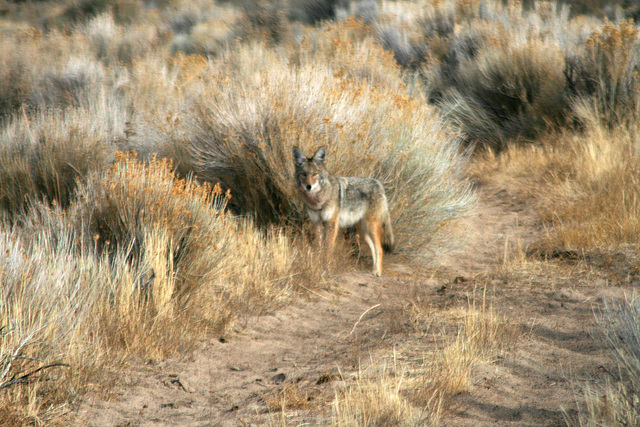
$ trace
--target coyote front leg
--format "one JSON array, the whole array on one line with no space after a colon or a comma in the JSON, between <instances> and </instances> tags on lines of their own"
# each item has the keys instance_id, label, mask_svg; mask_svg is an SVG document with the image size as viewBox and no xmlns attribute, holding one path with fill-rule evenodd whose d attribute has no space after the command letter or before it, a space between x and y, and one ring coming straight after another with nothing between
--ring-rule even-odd
<instances>
[{"instance_id":1,"label":"coyote front leg","mask_svg":"<svg viewBox=\"0 0 640 427\"><path fill-rule=\"evenodd\" d=\"M335 246L335 242L336 242L339 231L338 220L339 222L339 215L334 215L330 220L326 222L324 227L325 229L325 235L326 233L325 239L328 239L327 245L328 249L332 252Z\"/></svg>"}]
</instances>

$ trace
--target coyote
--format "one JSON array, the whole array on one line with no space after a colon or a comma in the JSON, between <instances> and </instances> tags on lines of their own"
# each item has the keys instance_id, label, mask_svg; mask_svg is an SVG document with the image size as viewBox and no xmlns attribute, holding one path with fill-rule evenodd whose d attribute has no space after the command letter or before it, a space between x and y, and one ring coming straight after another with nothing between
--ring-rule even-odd
<instances>
[{"instance_id":1,"label":"coyote","mask_svg":"<svg viewBox=\"0 0 640 427\"><path fill-rule=\"evenodd\" d=\"M383 251L389 253L393 251L394 239L391 226L387 200L383 185L377 179L360 177L335 177L324 169L326 151L324 147L319 148L311 158L307 158L298 147L293 147L293 158L295 165L295 182L312 222L316 224L316 236L319 242L328 239L329 249L333 248L339 229L356 225L358 234L363 237L371 250L373 261L373 275L381 276Z\"/></svg>"}]
</instances>

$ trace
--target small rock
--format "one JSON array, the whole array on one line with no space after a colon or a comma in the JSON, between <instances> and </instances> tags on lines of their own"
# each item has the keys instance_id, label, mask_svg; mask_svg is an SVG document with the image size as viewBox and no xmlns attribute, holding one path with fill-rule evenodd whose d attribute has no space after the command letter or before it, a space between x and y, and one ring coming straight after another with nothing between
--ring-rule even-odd
<instances>
[{"instance_id":1,"label":"small rock","mask_svg":"<svg viewBox=\"0 0 640 427\"><path fill-rule=\"evenodd\" d=\"M194 390L190 387L187 384L184 379L177 378L172 380L171 379L171 383L185 392L190 393L194 393Z\"/></svg>"},{"instance_id":2,"label":"small rock","mask_svg":"<svg viewBox=\"0 0 640 427\"><path fill-rule=\"evenodd\" d=\"M271 380L276 384L280 384L284 382L286 380L286 376L284 373L280 373L274 376L273 376Z\"/></svg>"},{"instance_id":3,"label":"small rock","mask_svg":"<svg viewBox=\"0 0 640 427\"><path fill-rule=\"evenodd\" d=\"M569 288L565 288L559 290L554 296L555 301L574 302L578 302L583 301L587 299L585 295L574 289Z\"/></svg>"},{"instance_id":4,"label":"small rock","mask_svg":"<svg viewBox=\"0 0 640 427\"><path fill-rule=\"evenodd\" d=\"M316 382L316 385L320 385L329 382L331 382L339 378L338 374L332 373L326 373L322 375L321 375Z\"/></svg>"}]
</instances>

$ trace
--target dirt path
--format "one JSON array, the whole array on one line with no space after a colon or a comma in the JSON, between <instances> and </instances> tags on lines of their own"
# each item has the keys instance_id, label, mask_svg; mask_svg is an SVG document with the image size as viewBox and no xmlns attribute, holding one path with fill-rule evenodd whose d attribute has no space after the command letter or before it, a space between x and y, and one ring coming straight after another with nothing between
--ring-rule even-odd
<instances>
[{"instance_id":1,"label":"dirt path","mask_svg":"<svg viewBox=\"0 0 640 427\"><path fill-rule=\"evenodd\" d=\"M156 366L138 368L128 381L130 385L116 392L116 397L109 402L88 400L81 404L74 424L99 426L150 425L219 426L282 424L282 415L277 411L284 397L288 406L285 418L295 424L317 425L329 423L334 395L332 379L349 378L372 352L390 348L407 340L406 329L396 315L417 291L437 304L445 300L464 307L467 294L478 286L485 286L497 310L522 326L524 334L513 354L492 364L474 368L471 390L454 397L443 423L448 426L483 425L563 425L562 406L571 414L576 405L569 377L587 378L601 375L609 362L608 354L590 335L593 307L602 292L611 292L611 287L594 286L601 276L582 268L575 275L568 269L558 269L560 276L551 279L534 271L515 274L502 267L504 262L536 239L544 231L535 223L533 208L504 189L488 186L480 189L479 215L469 220L468 241L463 248L442 258L432 277L415 277L392 257L385 260L388 276L376 279L367 273L350 274L339 279L339 294L326 293L269 315L247 321L219 341L205 342L190 360L167 360Z\"/></svg>"}]
</instances>

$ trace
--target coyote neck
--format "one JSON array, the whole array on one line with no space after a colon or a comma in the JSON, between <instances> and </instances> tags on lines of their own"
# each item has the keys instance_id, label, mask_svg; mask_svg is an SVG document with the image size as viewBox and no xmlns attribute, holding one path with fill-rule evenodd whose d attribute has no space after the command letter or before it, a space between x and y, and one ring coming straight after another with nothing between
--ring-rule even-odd
<instances>
[{"instance_id":1,"label":"coyote neck","mask_svg":"<svg viewBox=\"0 0 640 427\"><path fill-rule=\"evenodd\" d=\"M322 184L322 188L316 193L311 193L304 191L300 191L304 202L308 210L320 211L326 208L328 204L336 198L335 193L339 193L339 184L336 178L328 174L326 174Z\"/></svg>"}]
</instances>

